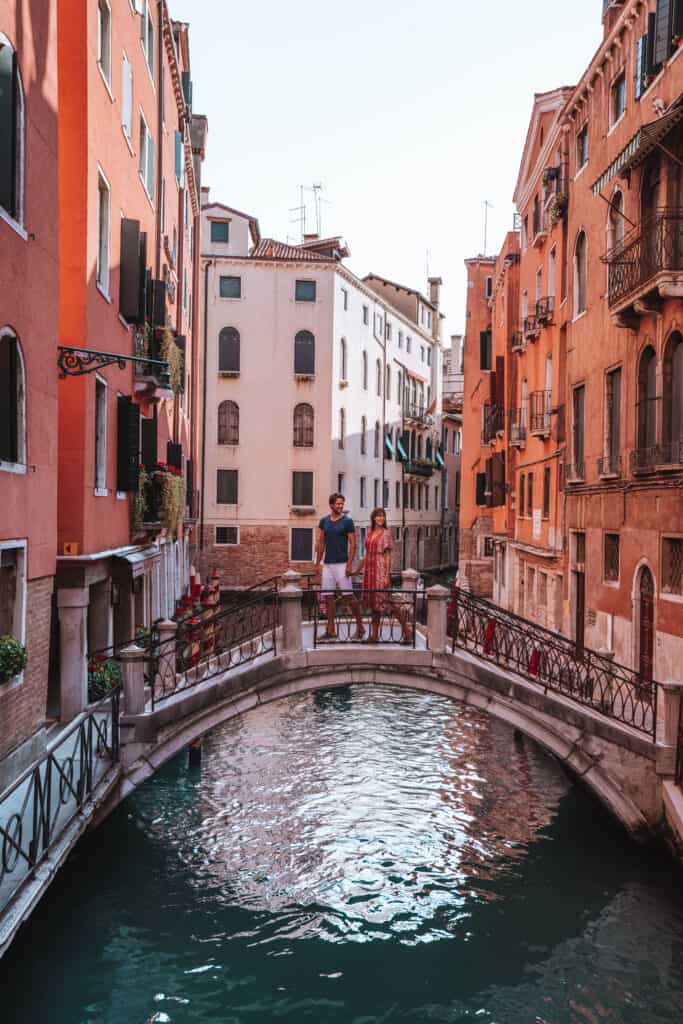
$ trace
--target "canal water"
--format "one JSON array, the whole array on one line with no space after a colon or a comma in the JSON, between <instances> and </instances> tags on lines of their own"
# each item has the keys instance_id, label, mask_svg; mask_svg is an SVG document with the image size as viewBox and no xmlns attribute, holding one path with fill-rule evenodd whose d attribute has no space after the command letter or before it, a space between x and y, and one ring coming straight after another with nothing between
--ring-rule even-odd
<instances>
[{"instance_id":1,"label":"canal water","mask_svg":"<svg viewBox=\"0 0 683 1024\"><path fill-rule=\"evenodd\" d=\"M683 1020L683 892L680 873L666 856L635 846L541 749L483 714L437 696L359 685L296 697L258 709L206 738L202 768L190 768L181 756L131 798L79 847L0 966L1 1020L7 1024L263 1024L267 1022L541 1024L669 1024Z\"/></svg>"}]
</instances>

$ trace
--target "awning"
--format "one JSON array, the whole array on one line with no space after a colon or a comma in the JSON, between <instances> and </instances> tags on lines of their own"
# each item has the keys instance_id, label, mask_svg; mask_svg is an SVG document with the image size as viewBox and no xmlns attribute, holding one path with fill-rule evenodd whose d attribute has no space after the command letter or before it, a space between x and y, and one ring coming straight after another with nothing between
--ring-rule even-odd
<instances>
[{"instance_id":1,"label":"awning","mask_svg":"<svg viewBox=\"0 0 683 1024\"><path fill-rule=\"evenodd\" d=\"M385 444L387 449L389 453L392 458L395 454L395 450L390 437L388 434L385 434Z\"/></svg>"},{"instance_id":2,"label":"awning","mask_svg":"<svg viewBox=\"0 0 683 1024\"><path fill-rule=\"evenodd\" d=\"M592 191L595 196L616 176L640 166L655 148L666 136L683 118L683 93L661 117L642 126L632 137L627 144L592 186Z\"/></svg>"},{"instance_id":3,"label":"awning","mask_svg":"<svg viewBox=\"0 0 683 1024\"><path fill-rule=\"evenodd\" d=\"M436 461L440 468L444 468L444 461L442 457L439 449L437 449L435 453L435 457Z\"/></svg>"},{"instance_id":4,"label":"awning","mask_svg":"<svg viewBox=\"0 0 683 1024\"><path fill-rule=\"evenodd\" d=\"M400 439L398 439L396 445L397 450L399 455L402 460L407 461L408 457Z\"/></svg>"},{"instance_id":5,"label":"awning","mask_svg":"<svg viewBox=\"0 0 683 1024\"><path fill-rule=\"evenodd\" d=\"M406 376L419 382L424 383L429 383L429 378L425 377L410 369L406 367L405 372Z\"/></svg>"},{"instance_id":6,"label":"awning","mask_svg":"<svg viewBox=\"0 0 683 1024\"><path fill-rule=\"evenodd\" d=\"M131 573L133 578L143 574L148 563L161 558L162 553L159 547L155 546L150 546L142 549L139 548L128 553L116 556L121 561L125 561L130 565Z\"/></svg>"}]
</instances>

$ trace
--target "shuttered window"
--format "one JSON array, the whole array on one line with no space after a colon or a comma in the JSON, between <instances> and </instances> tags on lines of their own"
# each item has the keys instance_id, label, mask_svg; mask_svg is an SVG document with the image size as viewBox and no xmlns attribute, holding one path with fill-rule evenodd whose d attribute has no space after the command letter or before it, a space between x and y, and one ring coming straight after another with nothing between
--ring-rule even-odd
<instances>
[{"instance_id":1,"label":"shuttered window","mask_svg":"<svg viewBox=\"0 0 683 1024\"><path fill-rule=\"evenodd\" d=\"M182 134L179 130L175 130L175 176L180 186L183 187L184 179L184 151Z\"/></svg>"},{"instance_id":2,"label":"shuttered window","mask_svg":"<svg viewBox=\"0 0 683 1024\"><path fill-rule=\"evenodd\" d=\"M480 472L476 474L476 504L480 506L487 504L485 495L486 489L486 472Z\"/></svg>"},{"instance_id":3,"label":"shuttered window","mask_svg":"<svg viewBox=\"0 0 683 1024\"><path fill-rule=\"evenodd\" d=\"M308 331L300 331L295 335L294 348L294 373L298 375L313 375L315 372L315 340L313 334Z\"/></svg>"},{"instance_id":4,"label":"shuttered window","mask_svg":"<svg viewBox=\"0 0 683 1024\"><path fill-rule=\"evenodd\" d=\"M121 112L122 126L124 133L129 141L132 141L133 113L133 71L132 66L124 51L122 59L122 89Z\"/></svg>"},{"instance_id":5,"label":"shuttered window","mask_svg":"<svg viewBox=\"0 0 683 1024\"><path fill-rule=\"evenodd\" d=\"M0 461L11 463L19 463L19 405L20 367L16 337L6 334L0 337Z\"/></svg>"},{"instance_id":6,"label":"shuttered window","mask_svg":"<svg viewBox=\"0 0 683 1024\"><path fill-rule=\"evenodd\" d=\"M239 444L239 406L233 401L227 400L220 403L218 409L218 444L235 445Z\"/></svg>"},{"instance_id":7,"label":"shuttered window","mask_svg":"<svg viewBox=\"0 0 683 1024\"><path fill-rule=\"evenodd\" d=\"M142 417L140 421L141 453L141 461L149 473L155 469L158 459L158 442L157 419L153 417L146 418Z\"/></svg>"},{"instance_id":8,"label":"shuttered window","mask_svg":"<svg viewBox=\"0 0 683 1024\"><path fill-rule=\"evenodd\" d=\"M224 244L229 242L229 221L211 221L211 243L222 243Z\"/></svg>"},{"instance_id":9,"label":"shuttered window","mask_svg":"<svg viewBox=\"0 0 683 1024\"><path fill-rule=\"evenodd\" d=\"M654 47L654 61L657 65L665 63L668 59L672 51L673 22L674 8L673 0L658 0L656 12Z\"/></svg>"},{"instance_id":10,"label":"shuttered window","mask_svg":"<svg viewBox=\"0 0 683 1024\"><path fill-rule=\"evenodd\" d=\"M299 561L308 562L312 561L313 549L313 530L310 528L292 528L291 533L291 561Z\"/></svg>"},{"instance_id":11,"label":"shuttered window","mask_svg":"<svg viewBox=\"0 0 683 1024\"><path fill-rule=\"evenodd\" d=\"M543 477L543 518L547 519L550 515L550 494L551 472L550 467L545 467Z\"/></svg>"},{"instance_id":12,"label":"shuttered window","mask_svg":"<svg viewBox=\"0 0 683 1024\"><path fill-rule=\"evenodd\" d=\"M480 331L480 369L485 370L491 370L491 331Z\"/></svg>"},{"instance_id":13,"label":"shuttered window","mask_svg":"<svg viewBox=\"0 0 683 1024\"><path fill-rule=\"evenodd\" d=\"M238 470L224 469L217 469L217 495L216 500L218 504L237 504L238 500Z\"/></svg>"},{"instance_id":14,"label":"shuttered window","mask_svg":"<svg viewBox=\"0 0 683 1024\"><path fill-rule=\"evenodd\" d=\"M236 276L221 276L219 282L219 293L221 298L241 298L241 278Z\"/></svg>"},{"instance_id":15,"label":"shuttered window","mask_svg":"<svg viewBox=\"0 0 683 1024\"><path fill-rule=\"evenodd\" d=\"M134 492L138 490L139 472L139 462L140 406L133 402L131 396L118 396L117 401L117 478L116 489L120 492Z\"/></svg>"},{"instance_id":16,"label":"shuttered window","mask_svg":"<svg viewBox=\"0 0 683 1024\"><path fill-rule=\"evenodd\" d=\"M233 327L227 327L222 329L219 335L219 372L239 373L240 369L240 333Z\"/></svg>"},{"instance_id":17,"label":"shuttered window","mask_svg":"<svg viewBox=\"0 0 683 1024\"><path fill-rule=\"evenodd\" d=\"M0 32L0 204L16 221L21 221L20 208L20 168L21 148L23 140L23 102L18 70L16 54L7 37Z\"/></svg>"},{"instance_id":18,"label":"shuttered window","mask_svg":"<svg viewBox=\"0 0 683 1024\"><path fill-rule=\"evenodd\" d=\"M302 506L307 507L313 505L313 473L304 471L294 471L292 474L292 504L295 506Z\"/></svg>"},{"instance_id":19,"label":"shuttered window","mask_svg":"<svg viewBox=\"0 0 683 1024\"><path fill-rule=\"evenodd\" d=\"M140 117L139 134L139 173L149 197L153 200L154 196L154 143L144 118L141 113Z\"/></svg>"},{"instance_id":20,"label":"shuttered window","mask_svg":"<svg viewBox=\"0 0 683 1024\"><path fill-rule=\"evenodd\" d=\"M298 301L315 302L316 298L316 281L298 280L295 284L295 300Z\"/></svg>"},{"instance_id":21,"label":"shuttered window","mask_svg":"<svg viewBox=\"0 0 683 1024\"><path fill-rule=\"evenodd\" d=\"M122 218L120 232L120 272L119 295L119 313L130 323L140 323L144 316L144 312L140 309L141 286L141 277L144 271L144 266L141 262L142 249L141 242L140 222L132 219Z\"/></svg>"}]
</instances>

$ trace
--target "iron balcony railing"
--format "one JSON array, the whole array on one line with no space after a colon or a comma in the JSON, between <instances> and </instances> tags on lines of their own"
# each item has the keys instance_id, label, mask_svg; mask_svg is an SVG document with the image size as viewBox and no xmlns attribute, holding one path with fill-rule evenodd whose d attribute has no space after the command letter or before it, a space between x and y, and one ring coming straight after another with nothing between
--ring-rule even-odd
<instances>
[{"instance_id":1,"label":"iron balcony railing","mask_svg":"<svg viewBox=\"0 0 683 1024\"><path fill-rule=\"evenodd\" d=\"M542 325L535 315L524 317L522 328L524 337L526 338L533 339L538 336Z\"/></svg>"},{"instance_id":2,"label":"iron balcony railing","mask_svg":"<svg viewBox=\"0 0 683 1024\"><path fill-rule=\"evenodd\" d=\"M551 391L533 391L529 396L530 412L530 419L529 426L531 434L549 434L550 428Z\"/></svg>"},{"instance_id":3,"label":"iron balcony railing","mask_svg":"<svg viewBox=\"0 0 683 1024\"><path fill-rule=\"evenodd\" d=\"M666 271L683 271L683 208L661 209L657 214L645 220L628 234L622 242L607 253L604 258L608 266L608 301L610 306L618 303L633 293L644 289L659 272Z\"/></svg>"},{"instance_id":4,"label":"iron balcony railing","mask_svg":"<svg viewBox=\"0 0 683 1024\"><path fill-rule=\"evenodd\" d=\"M658 683L644 679L636 672L563 636L471 594L457 590L449 628L454 650L462 648L505 668L625 725L654 738Z\"/></svg>"},{"instance_id":5,"label":"iron balcony railing","mask_svg":"<svg viewBox=\"0 0 683 1024\"><path fill-rule=\"evenodd\" d=\"M585 462L581 459L573 459L565 464L565 480L568 485L575 482L583 482L585 478Z\"/></svg>"},{"instance_id":6,"label":"iron balcony railing","mask_svg":"<svg viewBox=\"0 0 683 1024\"><path fill-rule=\"evenodd\" d=\"M510 344L512 351L523 351L525 348L525 341L523 329L512 334Z\"/></svg>"},{"instance_id":7,"label":"iron balcony railing","mask_svg":"<svg viewBox=\"0 0 683 1024\"><path fill-rule=\"evenodd\" d=\"M630 461L631 471L635 473L642 472L653 472L660 468L667 466L678 466L683 465L683 440L633 449L630 454Z\"/></svg>"},{"instance_id":8,"label":"iron balcony railing","mask_svg":"<svg viewBox=\"0 0 683 1024\"><path fill-rule=\"evenodd\" d=\"M598 458L597 463L598 476L616 476L621 475L622 468L621 457L619 454L609 454Z\"/></svg>"},{"instance_id":9,"label":"iron balcony railing","mask_svg":"<svg viewBox=\"0 0 683 1024\"><path fill-rule=\"evenodd\" d=\"M545 235L547 231L547 220L546 211L539 206L537 206L533 212L532 221L532 238L534 241L537 237Z\"/></svg>"},{"instance_id":10,"label":"iron balcony railing","mask_svg":"<svg viewBox=\"0 0 683 1024\"><path fill-rule=\"evenodd\" d=\"M426 414L426 406L422 403L405 403L404 408L404 418L418 421L423 420Z\"/></svg>"},{"instance_id":11,"label":"iron balcony railing","mask_svg":"<svg viewBox=\"0 0 683 1024\"><path fill-rule=\"evenodd\" d=\"M520 445L525 444L527 428L525 410L523 409L511 409L509 413L508 431L510 444L515 445Z\"/></svg>"},{"instance_id":12,"label":"iron balcony railing","mask_svg":"<svg viewBox=\"0 0 683 1024\"><path fill-rule=\"evenodd\" d=\"M492 403L488 402L483 405L483 423L481 435L481 443L485 445L495 440L498 432L503 432L505 420L503 404L498 402Z\"/></svg>"},{"instance_id":13,"label":"iron balcony railing","mask_svg":"<svg viewBox=\"0 0 683 1024\"><path fill-rule=\"evenodd\" d=\"M435 465L431 459L408 459L405 463L405 474L414 475L425 477L431 477L434 471Z\"/></svg>"},{"instance_id":14,"label":"iron balcony railing","mask_svg":"<svg viewBox=\"0 0 683 1024\"><path fill-rule=\"evenodd\" d=\"M537 322L543 325L552 322L555 308L555 300L554 296L546 296L536 300L535 311Z\"/></svg>"},{"instance_id":15,"label":"iron balcony railing","mask_svg":"<svg viewBox=\"0 0 683 1024\"><path fill-rule=\"evenodd\" d=\"M416 647L415 621L426 621L423 606L426 600L424 591L395 589L369 590L354 588L352 595L320 590L315 607L313 641L314 647L329 644L368 642L382 644L400 644Z\"/></svg>"}]
</instances>

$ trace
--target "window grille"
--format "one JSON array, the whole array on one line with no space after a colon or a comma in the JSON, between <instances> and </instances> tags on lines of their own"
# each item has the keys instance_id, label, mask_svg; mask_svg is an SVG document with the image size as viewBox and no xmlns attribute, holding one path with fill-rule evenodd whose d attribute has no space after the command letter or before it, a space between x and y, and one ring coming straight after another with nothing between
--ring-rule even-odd
<instances>
[{"instance_id":1,"label":"window grille","mask_svg":"<svg viewBox=\"0 0 683 1024\"><path fill-rule=\"evenodd\" d=\"M662 588L664 592L683 595L683 538L677 538L667 537L662 540Z\"/></svg>"},{"instance_id":2,"label":"window grille","mask_svg":"<svg viewBox=\"0 0 683 1024\"><path fill-rule=\"evenodd\" d=\"M606 533L604 539L604 579L607 581L618 582L619 578L620 550L620 541L619 534L610 533Z\"/></svg>"},{"instance_id":3,"label":"window grille","mask_svg":"<svg viewBox=\"0 0 683 1024\"><path fill-rule=\"evenodd\" d=\"M236 402L230 401L224 401L220 403L218 411L218 444L235 445L239 444L239 408Z\"/></svg>"}]
</instances>

